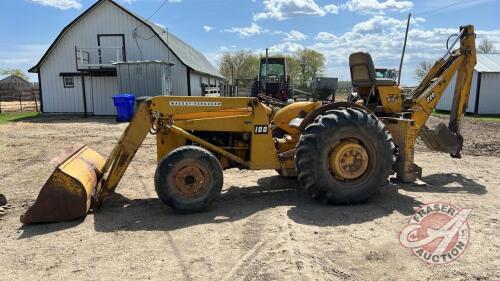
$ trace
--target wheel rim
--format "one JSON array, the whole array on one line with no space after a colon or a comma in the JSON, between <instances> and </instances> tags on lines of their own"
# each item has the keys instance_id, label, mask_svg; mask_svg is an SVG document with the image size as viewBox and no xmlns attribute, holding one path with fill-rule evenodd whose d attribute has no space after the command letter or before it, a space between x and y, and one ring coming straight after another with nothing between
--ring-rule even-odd
<instances>
[{"instance_id":1,"label":"wheel rim","mask_svg":"<svg viewBox=\"0 0 500 281\"><path fill-rule=\"evenodd\" d=\"M187 162L179 166L172 174L171 181L173 185L175 192L184 197L191 198L196 197L200 194L204 192L208 187L210 178L207 168L200 164L195 162Z\"/></svg>"},{"instance_id":2,"label":"wheel rim","mask_svg":"<svg viewBox=\"0 0 500 281\"><path fill-rule=\"evenodd\" d=\"M332 147L329 156L329 167L334 177L344 180L353 180L362 176L368 169L369 159L367 151L362 145L355 141L351 140L345 140Z\"/></svg>"}]
</instances>

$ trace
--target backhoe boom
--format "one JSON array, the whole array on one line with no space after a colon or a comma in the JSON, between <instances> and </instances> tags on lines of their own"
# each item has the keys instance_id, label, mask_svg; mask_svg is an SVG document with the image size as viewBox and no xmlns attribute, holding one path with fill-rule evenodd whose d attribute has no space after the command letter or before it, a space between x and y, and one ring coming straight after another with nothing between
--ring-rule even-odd
<instances>
[{"instance_id":1,"label":"backhoe boom","mask_svg":"<svg viewBox=\"0 0 500 281\"><path fill-rule=\"evenodd\" d=\"M476 65L475 32L472 26L466 26L461 28L456 40L460 42L460 48L452 52L448 51L444 58L438 60L419 86L412 92L408 101L410 109L417 126L421 128L420 135L426 144L432 149L449 153L453 157L460 158L460 152L462 148L463 139L460 133L460 122L466 110L468 102L474 66ZM425 124L440 100L454 75L456 75L456 81L454 89L453 102L450 113L450 118L448 127L440 125L433 131L427 128ZM455 44L453 43L451 49Z\"/></svg>"}]
</instances>

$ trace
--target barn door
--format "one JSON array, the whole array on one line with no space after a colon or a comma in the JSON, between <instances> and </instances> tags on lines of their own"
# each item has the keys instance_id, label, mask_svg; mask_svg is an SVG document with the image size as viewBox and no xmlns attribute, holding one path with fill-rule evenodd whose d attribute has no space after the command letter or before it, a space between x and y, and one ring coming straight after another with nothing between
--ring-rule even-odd
<instances>
[{"instance_id":1,"label":"barn door","mask_svg":"<svg viewBox=\"0 0 500 281\"><path fill-rule=\"evenodd\" d=\"M86 103L87 109L87 113L92 114L94 114L93 105L94 105L93 98L92 78L91 76L83 76L84 81L85 85Z\"/></svg>"},{"instance_id":2,"label":"barn door","mask_svg":"<svg viewBox=\"0 0 500 281\"><path fill-rule=\"evenodd\" d=\"M126 61L125 40L123 34L98 34L98 46L102 48L98 49L99 63L109 67L112 62L122 61Z\"/></svg>"},{"instance_id":3,"label":"barn door","mask_svg":"<svg viewBox=\"0 0 500 281\"><path fill-rule=\"evenodd\" d=\"M116 77L97 76L99 77L92 77L92 91L93 111L95 115L116 115L116 113L112 98L112 96L118 94L117 79Z\"/></svg>"}]
</instances>

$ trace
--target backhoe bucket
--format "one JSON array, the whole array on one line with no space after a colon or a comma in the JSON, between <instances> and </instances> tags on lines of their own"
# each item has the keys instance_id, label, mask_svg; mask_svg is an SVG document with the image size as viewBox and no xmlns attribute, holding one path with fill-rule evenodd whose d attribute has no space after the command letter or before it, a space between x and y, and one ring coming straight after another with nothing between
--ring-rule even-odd
<instances>
[{"instance_id":1,"label":"backhoe bucket","mask_svg":"<svg viewBox=\"0 0 500 281\"><path fill-rule=\"evenodd\" d=\"M85 216L91 207L92 197L98 192L99 184L101 180L106 159L98 153L84 145L73 145L62 154L50 162L57 165L56 169L49 178L42 188L34 205L29 208L25 214L20 217L21 222L25 224L48 222L60 222L73 220Z\"/></svg>"},{"instance_id":2,"label":"backhoe bucket","mask_svg":"<svg viewBox=\"0 0 500 281\"><path fill-rule=\"evenodd\" d=\"M426 126L423 126L421 131L420 136L424 143L428 148L432 150L441 152L448 153L454 157L460 158L460 152L463 146L463 139L461 135L453 132L443 123L439 123L434 129L430 129Z\"/></svg>"}]
</instances>

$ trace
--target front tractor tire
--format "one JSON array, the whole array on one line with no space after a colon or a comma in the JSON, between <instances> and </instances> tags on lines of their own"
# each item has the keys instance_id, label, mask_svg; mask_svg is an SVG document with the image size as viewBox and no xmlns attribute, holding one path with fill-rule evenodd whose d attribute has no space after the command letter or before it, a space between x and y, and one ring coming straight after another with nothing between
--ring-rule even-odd
<instances>
[{"instance_id":1,"label":"front tractor tire","mask_svg":"<svg viewBox=\"0 0 500 281\"><path fill-rule=\"evenodd\" d=\"M324 204L352 204L363 203L379 191L381 187L387 184L387 180L392 171L392 167L395 160L394 152L395 148L391 135L387 132L383 123L373 114L358 108L343 109L328 111L323 115L318 116L315 121L305 128L298 144L295 161L299 182L313 198Z\"/></svg>"},{"instance_id":2,"label":"front tractor tire","mask_svg":"<svg viewBox=\"0 0 500 281\"><path fill-rule=\"evenodd\" d=\"M218 197L221 192L223 181L223 170L217 158L210 152L203 148L195 146L184 146L174 150L160 160L155 175L155 187L158 197L166 204L175 210L184 213L198 212L206 209Z\"/></svg>"}]
</instances>

